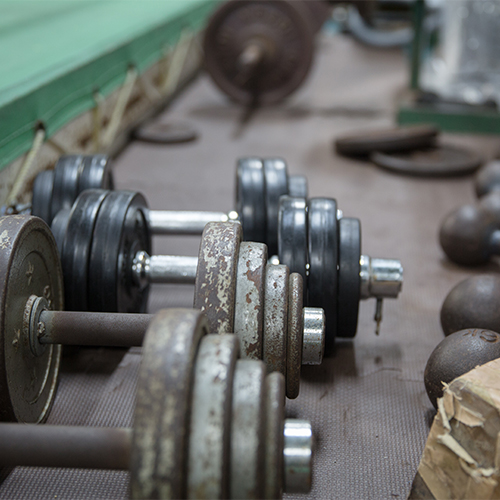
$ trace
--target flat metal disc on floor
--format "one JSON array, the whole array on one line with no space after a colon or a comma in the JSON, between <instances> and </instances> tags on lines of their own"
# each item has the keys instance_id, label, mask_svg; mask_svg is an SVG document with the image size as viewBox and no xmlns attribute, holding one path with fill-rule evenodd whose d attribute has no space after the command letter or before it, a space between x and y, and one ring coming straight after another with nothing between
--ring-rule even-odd
<instances>
[{"instance_id":1,"label":"flat metal disc on floor","mask_svg":"<svg viewBox=\"0 0 500 500\"><path fill-rule=\"evenodd\" d=\"M266 244L251 242L242 242L239 249L236 284L234 332L239 337L240 357L261 360L263 353L263 321L264 299L265 273L268 255Z\"/></svg>"},{"instance_id":2,"label":"flat metal disc on floor","mask_svg":"<svg viewBox=\"0 0 500 500\"><path fill-rule=\"evenodd\" d=\"M197 273L195 284L194 307L203 311L206 315L211 333L234 333L235 304L238 258L239 248L242 237L241 224L234 222L208 223L204 229L200 245Z\"/></svg>"},{"instance_id":3,"label":"flat metal disc on floor","mask_svg":"<svg viewBox=\"0 0 500 500\"><path fill-rule=\"evenodd\" d=\"M220 499L229 498L230 478L230 451L232 399L234 375L239 349L236 335L206 335L201 341L196 359L190 425L189 452L187 465L188 477L187 499L207 498Z\"/></svg>"},{"instance_id":4,"label":"flat metal disc on floor","mask_svg":"<svg viewBox=\"0 0 500 500\"><path fill-rule=\"evenodd\" d=\"M243 228L243 237L244 241L266 242L267 233L266 224L267 219L264 166L263 161L257 158L244 158L239 160L237 165L236 186L236 209Z\"/></svg>"},{"instance_id":5,"label":"flat metal disc on floor","mask_svg":"<svg viewBox=\"0 0 500 500\"><path fill-rule=\"evenodd\" d=\"M430 147L434 145L439 131L436 127L427 125L416 125L418 126L403 127L359 132L359 133L336 139L335 146L337 153L348 156L364 156L369 155L374 152L385 152L410 151L416 149Z\"/></svg>"},{"instance_id":6,"label":"flat metal disc on floor","mask_svg":"<svg viewBox=\"0 0 500 500\"><path fill-rule=\"evenodd\" d=\"M278 250L278 223L279 203L281 196L289 194L287 168L285 161L279 158L269 158L264 160L265 188L266 209L267 213L266 222L266 228L267 234L266 241L270 255L275 255Z\"/></svg>"},{"instance_id":7,"label":"flat metal disc on floor","mask_svg":"<svg viewBox=\"0 0 500 500\"><path fill-rule=\"evenodd\" d=\"M339 260L338 283L338 309L337 336L351 338L355 336L357 327L359 303L360 299L360 266L361 244L361 229L360 220L353 218L343 218L339 220Z\"/></svg>"},{"instance_id":8,"label":"flat metal disc on floor","mask_svg":"<svg viewBox=\"0 0 500 500\"><path fill-rule=\"evenodd\" d=\"M99 210L109 192L104 190L86 190L79 195L72 207L67 224L61 254L61 260L64 276L65 298L66 309L72 311L88 311L88 282L90 259L94 230Z\"/></svg>"},{"instance_id":9,"label":"flat metal disc on floor","mask_svg":"<svg viewBox=\"0 0 500 500\"><path fill-rule=\"evenodd\" d=\"M114 182L111 167L111 161L109 157L105 155L99 155L88 155L83 158L83 164L78 183L78 192L80 193L85 190L90 189L99 189L114 190Z\"/></svg>"},{"instance_id":10,"label":"flat metal disc on floor","mask_svg":"<svg viewBox=\"0 0 500 500\"><path fill-rule=\"evenodd\" d=\"M472 151L453 146L438 146L440 147L412 151L407 153L391 154L376 152L371 155L370 159L378 166L394 172L415 176L443 177L464 175L473 173L482 165L482 159L479 155Z\"/></svg>"},{"instance_id":11,"label":"flat metal disc on floor","mask_svg":"<svg viewBox=\"0 0 500 500\"><path fill-rule=\"evenodd\" d=\"M301 275L297 273L291 273L289 279L288 310L288 325L286 353L287 360L286 363L286 396L290 399L295 399L299 395L304 331L303 312L303 298L304 294L303 287L303 280Z\"/></svg>"},{"instance_id":12,"label":"flat metal disc on floor","mask_svg":"<svg viewBox=\"0 0 500 500\"><path fill-rule=\"evenodd\" d=\"M290 272L296 272L302 275L305 281L308 261L307 210L307 204L305 199L301 198L294 198L287 196L282 196L280 200L278 232L278 254L280 263L288 266Z\"/></svg>"},{"instance_id":13,"label":"flat metal disc on floor","mask_svg":"<svg viewBox=\"0 0 500 500\"><path fill-rule=\"evenodd\" d=\"M130 476L131 497L135 499L154 498L166 498L170 499L187 498L187 487L186 466L188 455L190 420L194 374L194 368L200 340L208 331L208 326L202 314L198 311L190 309L169 309L159 311L149 325L142 349L142 360L139 371L132 441Z\"/></svg>"},{"instance_id":14,"label":"flat metal disc on floor","mask_svg":"<svg viewBox=\"0 0 500 500\"><path fill-rule=\"evenodd\" d=\"M39 423L47 418L55 396L61 355L61 347L57 345L46 345L38 356L34 355L25 336L25 307L31 295L45 298L51 310L63 310L63 286L62 271L55 242L48 226L38 218L25 215L17 215L0 218L0 278L2 285L2 292L0 296L0 330L2 337L0 344L0 421L17 421L25 423Z\"/></svg>"},{"instance_id":15,"label":"flat metal disc on floor","mask_svg":"<svg viewBox=\"0 0 500 500\"><path fill-rule=\"evenodd\" d=\"M51 224L53 216L51 212L54 178L54 170L47 170L38 174L35 179L33 186L32 199L32 207L31 211L32 215L42 218L47 224Z\"/></svg>"},{"instance_id":16,"label":"flat metal disc on floor","mask_svg":"<svg viewBox=\"0 0 500 500\"><path fill-rule=\"evenodd\" d=\"M85 157L82 155L65 155L60 157L54 168L54 179L51 208L51 216L54 217L58 211L64 208L71 208L71 207L79 192L78 188L79 180L83 167L83 161Z\"/></svg>"},{"instance_id":17,"label":"flat metal disc on floor","mask_svg":"<svg viewBox=\"0 0 500 500\"><path fill-rule=\"evenodd\" d=\"M94 227L89 270L89 290L88 305L90 311L113 312L145 312L149 287L143 288L132 279L132 269L133 259L138 251L144 251L150 254L151 243L145 213L147 209L147 203L143 196L138 193L125 191L110 191L102 203Z\"/></svg>"},{"instance_id":18,"label":"flat metal disc on floor","mask_svg":"<svg viewBox=\"0 0 500 500\"><path fill-rule=\"evenodd\" d=\"M339 236L337 213L337 205L335 200L326 198L315 198L310 200L308 208L308 239L309 261L309 274L307 280L308 297L307 302L310 307L324 308L326 319L326 332L325 353L329 354L333 351L337 328L337 316L338 258Z\"/></svg>"},{"instance_id":19,"label":"flat metal disc on floor","mask_svg":"<svg viewBox=\"0 0 500 500\"><path fill-rule=\"evenodd\" d=\"M176 144L194 141L198 138L199 134L190 124L178 122L180 123L152 123L142 126L141 126L134 130L133 135L134 139L140 141L158 144Z\"/></svg>"}]
</instances>

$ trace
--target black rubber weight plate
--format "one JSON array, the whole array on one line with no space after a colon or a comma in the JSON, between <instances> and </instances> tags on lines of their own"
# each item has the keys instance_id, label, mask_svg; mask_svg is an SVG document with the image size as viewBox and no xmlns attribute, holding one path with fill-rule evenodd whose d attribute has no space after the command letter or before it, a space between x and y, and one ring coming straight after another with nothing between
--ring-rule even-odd
<instances>
[{"instance_id":1,"label":"black rubber weight plate","mask_svg":"<svg viewBox=\"0 0 500 500\"><path fill-rule=\"evenodd\" d=\"M337 336L342 337L351 338L355 336L357 327L359 303L360 297L360 266L361 244L361 229L360 220L353 218L341 218L339 222L339 262L338 285L338 321Z\"/></svg>"},{"instance_id":2,"label":"black rubber weight plate","mask_svg":"<svg viewBox=\"0 0 500 500\"><path fill-rule=\"evenodd\" d=\"M36 176L33 187L32 202L32 215L42 218L46 223L50 225L52 221L51 208L53 188L54 178L54 173L51 169L50 171L43 171Z\"/></svg>"},{"instance_id":3,"label":"black rubber weight plate","mask_svg":"<svg viewBox=\"0 0 500 500\"><path fill-rule=\"evenodd\" d=\"M78 186L80 174L83 167L83 161L84 157L81 155L67 155L60 158L56 164L54 171L54 181L52 199L51 212L52 218L56 215L58 211L64 208L71 208L79 193Z\"/></svg>"},{"instance_id":4,"label":"black rubber weight plate","mask_svg":"<svg viewBox=\"0 0 500 500\"><path fill-rule=\"evenodd\" d=\"M143 250L150 253L150 239L144 213L147 207L146 201L140 194L126 191L114 192L109 192L101 206L94 230L91 252L89 271L89 293L88 302L90 311L117 312L144 312L147 304L148 287L141 289L133 282L131 272L133 257L137 252Z\"/></svg>"},{"instance_id":5,"label":"black rubber weight plate","mask_svg":"<svg viewBox=\"0 0 500 500\"><path fill-rule=\"evenodd\" d=\"M239 160L237 165L236 194L236 204L237 210L243 229L243 241L264 242L265 244L267 235L266 230L266 221L267 217L266 204L264 166L261 159L253 158L245 158Z\"/></svg>"},{"instance_id":6,"label":"black rubber weight plate","mask_svg":"<svg viewBox=\"0 0 500 500\"><path fill-rule=\"evenodd\" d=\"M285 161L279 158L264 159L265 190L267 218L266 224L267 230L267 243L269 255L275 255L278 251L278 220L279 204L281 196L288 194L288 180L287 169Z\"/></svg>"},{"instance_id":7,"label":"black rubber weight plate","mask_svg":"<svg viewBox=\"0 0 500 500\"><path fill-rule=\"evenodd\" d=\"M308 242L309 264L309 274L307 279L308 301L309 306L323 308L326 316L326 340L325 353L330 355L333 351L337 327L338 253L339 237L337 214L337 205L335 200L326 198L315 198L310 200L308 210Z\"/></svg>"},{"instance_id":8,"label":"black rubber weight plate","mask_svg":"<svg viewBox=\"0 0 500 500\"><path fill-rule=\"evenodd\" d=\"M335 148L338 154L349 156L364 156L369 155L374 152L385 152L408 151L420 148L430 147L434 145L439 132L438 129L432 126L415 126L411 127L405 127L361 132L357 134L339 138L335 142Z\"/></svg>"},{"instance_id":9,"label":"black rubber weight plate","mask_svg":"<svg viewBox=\"0 0 500 500\"><path fill-rule=\"evenodd\" d=\"M191 125L184 123L152 123L138 128L133 132L134 139L145 142L160 144L176 144L194 141L198 138L199 134Z\"/></svg>"},{"instance_id":10,"label":"black rubber weight plate","mask_svg":"<svg viewBox=\"0 0 500 500\"><path fill-rule=\"evenodd\" d=\"M114 190L114 183L112 174L110 161L108 157L104 155L90 155L83 158L83 167L79 176L78 191L80 193L88 189L99 189Z\"/></svg>"},{"instance_id":11,"label":"black rubber weight plate","mask_svg":"<svg viewBox=\"0 0 500 500\"><path fill-rule=\"evenodd\" d=\"M65 300L65 306L67 310L78 311L88 311L88 275L93 234L99 210L108 192L103 190L86 190L79 195L71 210L65 236L61 257L64 278Z\"/></svg>"},{"instance_id":12,"label":"black rubber weight plate","mask_svg":"<svg viewBox=\"0 0 500 500\"><path fill-rule=\"evenodd\" d=\"M441 147L418 150L407 153L393 154L387 154L378 152L371 154L371 160L377 165L383 168L396 172L413 176L432 177L437 177L456 176L470 174L476 171L482 165L482 160L480 156L474 152L461 148L450 146L439 146Z\"/></svg>"}]
</instances>

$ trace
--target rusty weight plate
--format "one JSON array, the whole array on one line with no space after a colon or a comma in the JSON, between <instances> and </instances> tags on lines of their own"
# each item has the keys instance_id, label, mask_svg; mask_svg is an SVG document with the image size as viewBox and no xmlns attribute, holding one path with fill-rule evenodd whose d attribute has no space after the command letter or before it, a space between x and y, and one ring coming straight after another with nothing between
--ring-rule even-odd
<instances>
[{"instance_id":1,"label":"rusty weight plate","mask_svg":"<svg viewBox=\"0 0 500 500\"><path fill-rule=\"evenodd\" d=\"M224 223L210 223L205 226L200 245L197 273L195 284L194 307L201 310L205 313L209 323L209 332L214 333L234 333L234 324L236 289L238 257L239 248L242 237L242 229L240 224L235 222L226 222Z\"/></svg>"},{"instance_id":2,"label":"rusty weight plate","mask_svg":"<svg viewBox=\"0 0 500 500\"><path fill-rule=\"evenodd\" d=\"M194 368L200 340L208 331L208 326L204 317L199 311L184 309L170 309L158 312L149 326L142 349L143 356L139 373L132 442L131 463L131 496L136 499L151 498L177 499L187 497L187 468L190 421L194 375Z\"/></svg>"},{"instance_id":3,"label":"rusty weight plate","mask_svg":"<svg viewBox=\"0 0 500 500\"><path fill-rule=\"evenodd\" d=\"M2 293L0 301L0 326L3 338L0 347L0 421L17 421L27 423L38 423L46 420L55 396L61 353L61 347L57 345L46 346L41 355L36 356L32 353L25 335L25 327L30 318L25 318L25 308L30 296L35 295L46 299L52 310L63 310L63 284L62 271L55 242L49 228L41 219L24 215L14 215L0 218L0 278L2 285Z\"/></svg>"},{"instance_id":4,"label":"rusty weight plate","mask_svg":"<svg viewBox=\"0 0 500 500\"><path fill-rule=\"evenodd\" d=\"M269 104L277 102L288 96L302 83L308 74L312 63L314 35L309 10L300 2L262 0L258 1L241 0L225 2L215 13L206 28L204 42L205 66L220 89L235 101L247 105L253 103L256 97L259 104ZM240 56L250 43L257 45L264 55L250 77L241 70Z\"/></svg>"},{"instance_id":5,"label":"rusty weight plate","mask_svg":"<svg viewBox=\"0 0 500 500\"><path fill-rule=\"evenodd\" d=\"M301 275L297 273L291 273L289 279L288 310L288 333L286 345L286 398L293 399L299 395L300 383L300 377L302 361L303 338L304 334L303 319L303 280Z\"/></svg>"}]
</instances>

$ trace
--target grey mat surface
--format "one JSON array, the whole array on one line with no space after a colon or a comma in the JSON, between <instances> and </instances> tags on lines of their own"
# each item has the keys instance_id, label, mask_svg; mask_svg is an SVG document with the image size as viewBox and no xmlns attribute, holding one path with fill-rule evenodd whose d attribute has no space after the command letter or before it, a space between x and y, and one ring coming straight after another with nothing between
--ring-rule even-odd
<instances>
[{"instance_id":1,"label":"grey mat surface","mask_svg":"<svg viewBox=\"0 0 500 500\"><path fill-rule=\"evenodd\" d=\"M422 383L423 372L427 357L442 337L438 313L445 295L456 282L485 268L466 271L446 262L436 240L439 225L444 215L458 205L474 200L471 178L436 180L415 179L385 172L368 163L338 157L332 151L332 139L347 132L392 125L397 94L406 88L408 62L400 52L362 48L346 36L320 39L315 69L306 85L283 106L259 111L242 131L236 124L242 112L223 97L203 76L161 117L161 121L188 121L197 127L202 137L197 143L165 147L133 143L115 163L117 187L143 191L152 208L226 210L233 208L235 158L248 155L285 157L291 173L308 175L310 196L334 196L346 216L361 218L363 233L363 253L378 257L401 258L406 278L400 300L386 301L380 337L374 336L374 300L361 304L357 338L352 342L340 342L335 356L320 367L304 368L299 399L287 403L288 415L311 420L316 436L314 486L310 495L296 498L333 499L401 499L407 496L428 432L432 412ZM137 349L127 354L122 350L90 349L67 355L56 401L49 422L53 424L126 426L132 423L135 385L140 356ZM0 498L123 498L127 495L128 475L122 472L49 470L18 468L1 484ZM154 286L150 299L150 311L170 306L191 306L193 290L188 286ZM154 242L155 252L197 255L199 239L157 237ZM498 144L498 138L452 136L442 139L471 146L490 158Z\"/></svg>"}]
</instances>

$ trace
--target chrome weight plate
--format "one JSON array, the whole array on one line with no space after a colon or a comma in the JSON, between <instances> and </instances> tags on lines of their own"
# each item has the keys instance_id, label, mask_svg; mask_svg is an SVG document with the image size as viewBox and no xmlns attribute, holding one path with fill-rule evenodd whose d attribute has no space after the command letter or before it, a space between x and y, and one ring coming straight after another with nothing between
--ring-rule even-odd
<instances>
[{"instance_id":1,"label":"chrome weight plate","mask_svg":"<svg viewBox=\"0 0 500 500\"><path fill-rule=\"evenodd\" d=\"M83 165L79 176L78 185L78 194L88 189L97 189L114 190L114 182L111 167L111 160L105 155L89 155L83 157Z\"/></svg>"},{"instance_id":2,"label":"chrome weight plate","mask_svg":"<svg viewBox=\"0 0 500 500\"><path fill-rule=\"evenodd\" d=\"M314 37L309 10L300 2L239 0L224 3L213 15L205 31L204 46L205 64L208 71L219 88L234 100L242 104L248 105L256 101L260 104L270 104L282 100L294 91L304 80L308 74L312 63ZM258 54L251 64L247 64L246 55L249 49Z\"/></svg>"},{"instance_id":3,"label":"chrome weight plate","mask_svg":"<svg viewBox=\"0 0 500 500\"><path fill-rule=\"evenodd\" d=\"M263 321L264 299L265 271L268 257L266 245L261 243L244 242L240 244L237 271L235 304L234 333L239 337L240 357L262 360L263 352Z\"/></svg>"},{"instance_id":4,"label":"chrome weight plate","mask_svg":"<svg viewBox=\"0 0 500 500\"><path fill-rule=\"evenodd\" d=\"M178 499L187 497L187 467L190 426L190 419L194 378L194 368L200 340L209 330L203 315L199 311L183 309L168 309L157 313L148 328L142 350L143 357L140 365L133 430L131 458L131 496L136 499L153 498Z\"/></svg>"},{"instance_id":5,"label":"chrome weight plate","mask_svg":"<svg viewBox=\"0 0 500 500\"><path fill-rule=\"evenodd\" d=\"M304 334L303 311L303 280L301 275L297 273L291 273L289 279L288 308L288 333L286 345L286 398L293 399L299 395L300 383L300 377L302 361L303 338Z\"/></svg>"},{"instance_id":6,"label":"chrome weight plate","mask_svg":"<svg viewBox=\"0 0 500 500\"><path fill-rule=\"evenodd\" d=\"M42 218L46 223L50 225L52 221L52 217L57 214L51 214L51 210L54 179L54 172L51 170L47 170L38 174L35 179L33 186L32 201L32 207L31 211L32 215Z\"/></svg>"},{"instance_id":7,"label":"chrome weight plate","mask_svg":"<svg viewBox=\"0 0 500 500\"><path fill-rule=\"evenodd\" d=\"M147 202L141 194L127 191L113 191L108 193L101 205L94 228L90 258L89 273L89 288L88 305L90 311L111 312L145 312L149 287L142 287L132 279L132 267L133 259L138 251L146 251L149 255L151 243L145 213L147 209Z\"/></svg>"},{"instance_id":8,"label":"chrome weight plate","mask_svg":"<svg viewBox=\"0 0 500 500\"><path fill-rule=\"evenodd\" d=\"M195 283L194 308L203 310L208 320L210 333L234 333L234 324L238 255L242 234L241 224L234 222L210 223L206 225L202 236L198 260L197 274Z\"/></svg>"},{"instance_id":9,"label":"chrome weight plate","mask_svg":"<svg viewBox=\"0 0 500 500\"><path fill-rule=\"evenodd\" d=\"M308 208L308 238L309 272L307 280L308 297L307 301L309 306L324 309L326 318L326 340L325 353L332 353L337 329L338 248L339 244L339 234L337 216L337 205L335 200L326 198L315 198L310 200Z\"/></svg>"},{"instance_id":10,"label":"chrome weight plate","mask_svg":"<svg viewBox=\"0 0 500 500\"><path fill-rule=\"evenodd\" d=\"M61 353L61 347L57 345L46 346L37 357L32 353L24 329L26 304L32 295L45 298L52 310L63 310L63 284L62 273L55 241L47 225L39 218L22 215L14 215L0 218L0 278L2 285L2 292L0 300L0 326L3 338L0 344L0 421L17 421L27 423L38 423L44 421L47 417L55 396Z\"/></svg>"},{"instance_id":11,"label":"chrome weight plate","mask_svg":"<svg viewBox=\"0 0 500 500\"><path fill-rule=\"evenodd\" d=\"M307 177L302 175L293 175L288 177L288 183L289 189L288 194L290 197L303 198L308 198L308 186Z\"/></svg>"},{"instance_id":12,"label":"chrome weight plate","mask_svg":"<svg viewBox=\"0 0 500 500\"><path fill-rule=\"evenodd\" d=\"M228 498L230 485L230 461L231 415L233 384L236 361L239 352L238 339L235 335L207 335L201 341L196 360L191 411L188 465L188 482L187 497L195 499L202 498Z\"/></svg>"}]
</instances>

